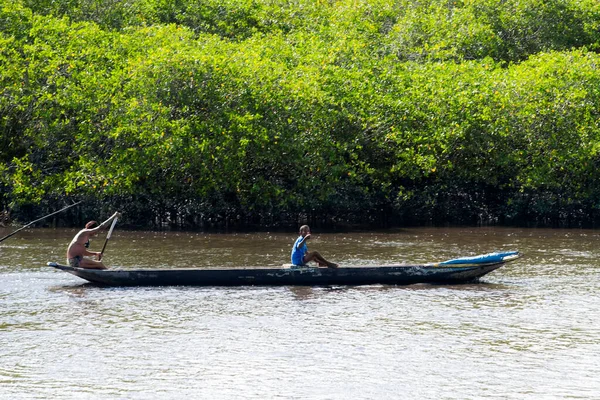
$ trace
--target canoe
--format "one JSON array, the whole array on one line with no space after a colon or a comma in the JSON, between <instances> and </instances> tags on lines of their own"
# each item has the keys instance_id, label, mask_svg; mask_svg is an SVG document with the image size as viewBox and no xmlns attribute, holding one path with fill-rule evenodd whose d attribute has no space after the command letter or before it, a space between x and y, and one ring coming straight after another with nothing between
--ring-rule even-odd
<instances>
[{"instance_id":1,"label":"canoe","mask_svg":"<svg viewBox=\"0 0 600 400\"><path fill-rule=\"evenodd\" d=\"M133 270L117 269L96 270L70 267L53 262L46 263L48 266L67 272L95 284L109 286L313 286L382 284L403 285L420 283L447 284L471 282L522 256L519 252L505 252L445 261L446 262L417 265L404 265L360 266L335 268L299 267L234 268L230 269L137 269Z\"/></svg>"}]
</instances>

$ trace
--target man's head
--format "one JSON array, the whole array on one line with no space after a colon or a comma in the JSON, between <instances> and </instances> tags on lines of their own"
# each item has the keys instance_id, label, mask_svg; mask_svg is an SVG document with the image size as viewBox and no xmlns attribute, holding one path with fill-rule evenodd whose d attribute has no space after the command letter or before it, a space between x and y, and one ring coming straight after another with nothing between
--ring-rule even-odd
<instances>
[{"instance_id":1,"label":"man's head","mask_svg":"<svg viewBox=\"0 0 600 400\"><path fill-rule=\"evenodd\" d=\"M304 225L300 227L300 231L299 232L301 236L305 236L305 235L310 233L310 227L308 225Z\"/></svg>"},{"instance_id":2,"label":"man's head","mask_svg":"<svg viewBox=\"0 0 600 400\"><path fill-rule=\"evenodd\" d=\"M91 229L95 228L98 224L97 221L88 221L90 222L86 223L85 228L87 229Z\"/></svg>"}]
</instances>

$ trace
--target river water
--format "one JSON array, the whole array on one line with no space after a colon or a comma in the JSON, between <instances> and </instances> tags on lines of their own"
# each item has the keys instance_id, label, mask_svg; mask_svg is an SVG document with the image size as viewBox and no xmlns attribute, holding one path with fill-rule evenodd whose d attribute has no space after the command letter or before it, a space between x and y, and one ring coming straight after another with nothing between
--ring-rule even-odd
<instances>
[{"instance_id":1,"label":"river water","mask_svg":"<svg viewBox=\"0 0 600 400\"><path fill-rule=\"evenodd\" d=\"M0 244L0 399L182 399L600 399L600 231L485 228L428 228L377 232L321 234L314 232L308 247L343 265L371 265L400 262L419 263L498 251L520 250L526 257L500 268L474 284L292 288L286 287L197 288L193 287L135 288L104 288L88 285L78 278L46 267L46 261L64 261L65 248L76 230L31 229L23 231ZM287 264L295 233L228 234L129 232L116 230L107 245L105 263L126 268L161 268L258 266ZM90 247L99 250L104 242L101 236ZM0 229L0 237L10 230Z\"/></svg>"}]
</instances>

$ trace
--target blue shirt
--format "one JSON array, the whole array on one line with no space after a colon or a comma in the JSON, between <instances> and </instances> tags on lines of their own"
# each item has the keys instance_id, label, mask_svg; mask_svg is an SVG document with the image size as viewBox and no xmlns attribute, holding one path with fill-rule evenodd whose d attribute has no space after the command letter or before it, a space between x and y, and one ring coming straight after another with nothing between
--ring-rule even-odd
<instances>
[{"instance_id":1,"label":"blue shirt","mask_svg":"<svg viewBox=\"0 0 600 400\"><path fill-rule=\"evenodd\" d=\"M308 249L306 243L306 242L300 247L298 247L299 243L305 238L301 236L299 236L296 240L293 247L291 254L291 261L293 265L297 265L300 266L304 265L304 255L307 253Z\"/></svg>"}]
</instances>

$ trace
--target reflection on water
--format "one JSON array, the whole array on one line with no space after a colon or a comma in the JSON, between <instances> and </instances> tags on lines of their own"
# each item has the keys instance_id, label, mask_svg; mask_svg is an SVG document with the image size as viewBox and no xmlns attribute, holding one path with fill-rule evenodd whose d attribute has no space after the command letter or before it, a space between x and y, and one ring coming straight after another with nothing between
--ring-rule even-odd
<instances>
[{"instance_id":1,"label":"reflection on water","mask_svg":"<svg viewBox=\"0 0 600 400\"><path fill-rule=\"evenodd\" d=\"M57 286L52 286L47 288L48 291L54 293L63 293L71 296L78 297L84 297L88 291L98 288L94 285L89 283L82 283L80 284L73 284Z\"/></svg>"},{"instance_id":2,"label":"reflection on water","mask_svg":"<svg viewBox=\"0 0 600 400\"><path fill-rule=\"evenodd\" d=\"M209 287L107 288L92 286L71 275L45 267L46 261L63 261L66 246L76 230L28 230L0 244L0 394L2 398L201 398L380 399L384 398L455 399L486 398L527 399L597 398L600 348L600 264L600 234L595 231L561 230L481 229L411 229L388 232L316 234L308 246L342 264L372 265L402 262L418 263L505 250L521 250L527 257L493 272L476 284L452 285L214 288ZM295 234L217 234L130 232L115 232L106 252L106 262L124 268L170 268L280 265L287 262ZM101 237L91 247L102 247Z\"/></svg>"}]
</instances>

